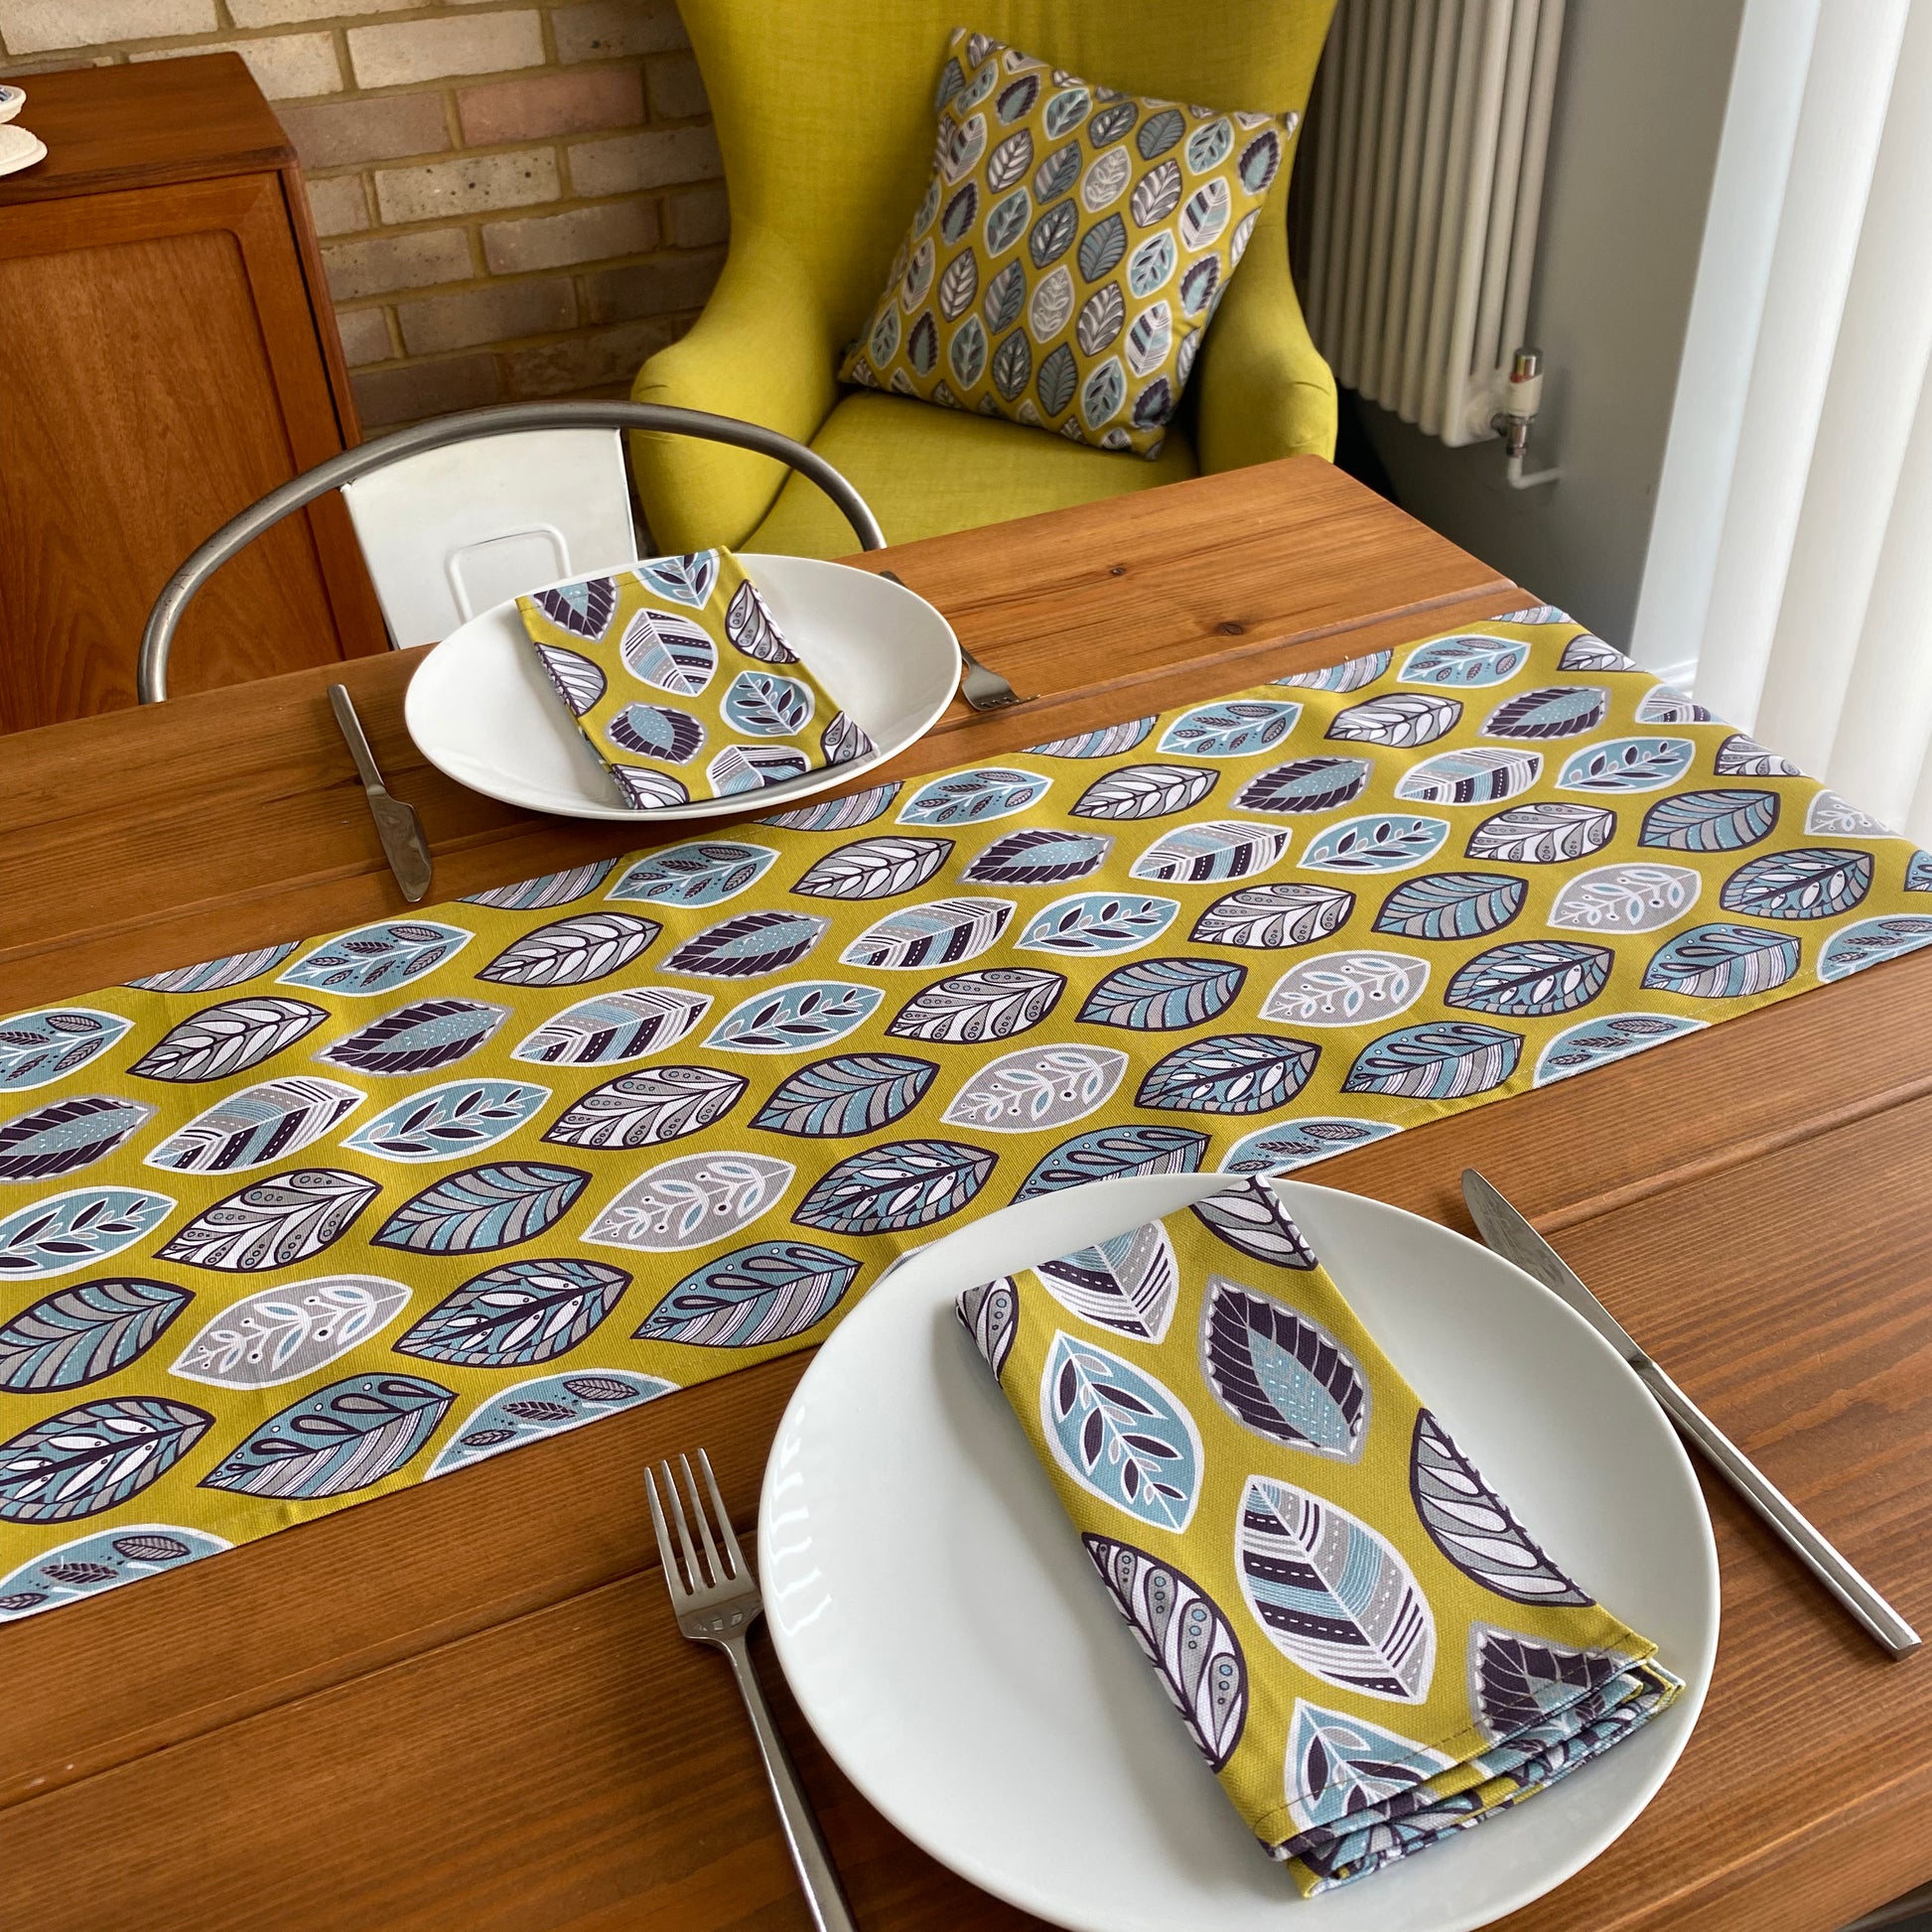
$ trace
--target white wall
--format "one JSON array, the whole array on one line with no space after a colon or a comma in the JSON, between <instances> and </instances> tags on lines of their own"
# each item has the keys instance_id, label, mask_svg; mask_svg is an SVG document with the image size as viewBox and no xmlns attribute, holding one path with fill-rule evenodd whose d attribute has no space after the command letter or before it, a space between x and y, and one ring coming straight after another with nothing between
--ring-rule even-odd
<instances>
[{"instance_id":1,"label":"white wall","mask_svg":"<svg viewBox=\"0 0 1932 1932\"><path fill-rule=\"evenodd\" d=\"M1519 493L1505 488L1498 442L1449 450L1374 406L1361 405L1366 428L1406 509L1615 642L1632 633L1744 0L1569 0L1530 328L1548 373L1528 467L1562 466L1560 483Z\"/></svg>"}]
</instances>

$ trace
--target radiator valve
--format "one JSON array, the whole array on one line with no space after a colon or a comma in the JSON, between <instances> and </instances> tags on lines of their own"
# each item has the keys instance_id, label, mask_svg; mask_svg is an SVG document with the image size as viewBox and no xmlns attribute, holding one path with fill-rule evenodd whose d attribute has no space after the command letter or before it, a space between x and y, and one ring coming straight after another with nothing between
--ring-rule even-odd
<instances>
[{"instance_id":1,"label":"radiator valve","mask_svg":"<svg viewBox=\"0 0 1932 1932\"><path fill-rule=\"evenodd\" d=\"M1526 347L1515 350L1504 389L1502 410L1492 418L1490 428L1503 439L1506 462L1506 480L1512 488L1525 488L1557 481L1561 473L1555 469L1526 475L1523 468L1532 427L1540 410L1543 375L1540 350Z\"/></svg>"}]
</instances>

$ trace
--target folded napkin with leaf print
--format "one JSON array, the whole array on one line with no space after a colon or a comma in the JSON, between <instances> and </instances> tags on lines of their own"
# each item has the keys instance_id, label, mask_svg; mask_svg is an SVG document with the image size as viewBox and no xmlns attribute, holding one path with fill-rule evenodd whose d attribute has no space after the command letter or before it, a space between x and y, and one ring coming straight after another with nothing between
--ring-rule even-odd
<instances>
[{"instance_id":1,"label":"folded napkin with leaf print","mask_svg":"<svg viewBox=\"0 0 1932 1932\"><path fill-rule=\"evenodd\" d=\"M717 549L641 562L631 569L518 597L524 629L551 684L627 803L641 809L737 795L870 756L875 744L791 649L762 599L732 552Z\"/></svg>"},{"instance_id":2,"label":"folded napkin with leaf print","mask_svg":"<svg viewBox=\"0 0 1932 1932\"><path fill-rule=\"evenodd\" d=\"M1541 1791L1621 1740L1672 1702L1682 1683L1655 1661L1654 1649L1552 1563L1360 1324L1272 1189L1259 1175L1168 1218L965 1293L958 1311L1041 1458L1095 1568L1237 1810L1306 1895L1363 1876Z\"/></svg>"}]
</instances>

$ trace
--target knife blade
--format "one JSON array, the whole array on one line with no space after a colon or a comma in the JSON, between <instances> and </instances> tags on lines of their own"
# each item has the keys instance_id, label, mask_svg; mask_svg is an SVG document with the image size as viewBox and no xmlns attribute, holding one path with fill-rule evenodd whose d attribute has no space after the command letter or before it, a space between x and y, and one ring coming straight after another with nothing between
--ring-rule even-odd
<instances>
[{"instance_id":1,"label":"knife blade","mask_svg":"<svg viewBox=\"0 0 1932 1932\"><path fill-rule=\"evenodd\" d=\"M340 730L354 760L389 867L406 901L419 903L428 893L433 873L428 844L415 808L390 794L375 760L351 699L345 687L336 683L328 688L331 705Z\"/></svg>"},{"instance_id":2,"label":"knife blade","mask_svg":"<svg viewBox=\"0 0 1932 1932\"><path fill-rule=\"evenodd\" d=\"M1824 1585L1859 1623L1892 1657L1902 1657L1921 1645L1917 1632L1701 1410L1639 1344L1506 1197L1474 1170L1464 1170L1461 1184L1465 1202L1487 1246L1557 1295L1618 1352L1676 1427Z\"/></svg>"}]
</instances>

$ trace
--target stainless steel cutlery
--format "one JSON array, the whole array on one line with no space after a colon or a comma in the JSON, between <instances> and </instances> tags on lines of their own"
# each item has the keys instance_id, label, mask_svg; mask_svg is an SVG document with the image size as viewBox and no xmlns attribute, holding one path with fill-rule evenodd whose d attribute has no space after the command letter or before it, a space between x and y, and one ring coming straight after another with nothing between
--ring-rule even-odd
<instances>
[{"instance_id":1,"label":"stainless steel cutlery","mask_svg":"<svg viewBox=\"0 0 1932 1932\"><path fill-rule=\"evenodd\" d=\"M390 869L406 901L419 903L428 894L433 873L428 844L415 808L389 793L346 688L335 683L328 688L332 709L357 769Z\"/></svg>"}]
</instances>

